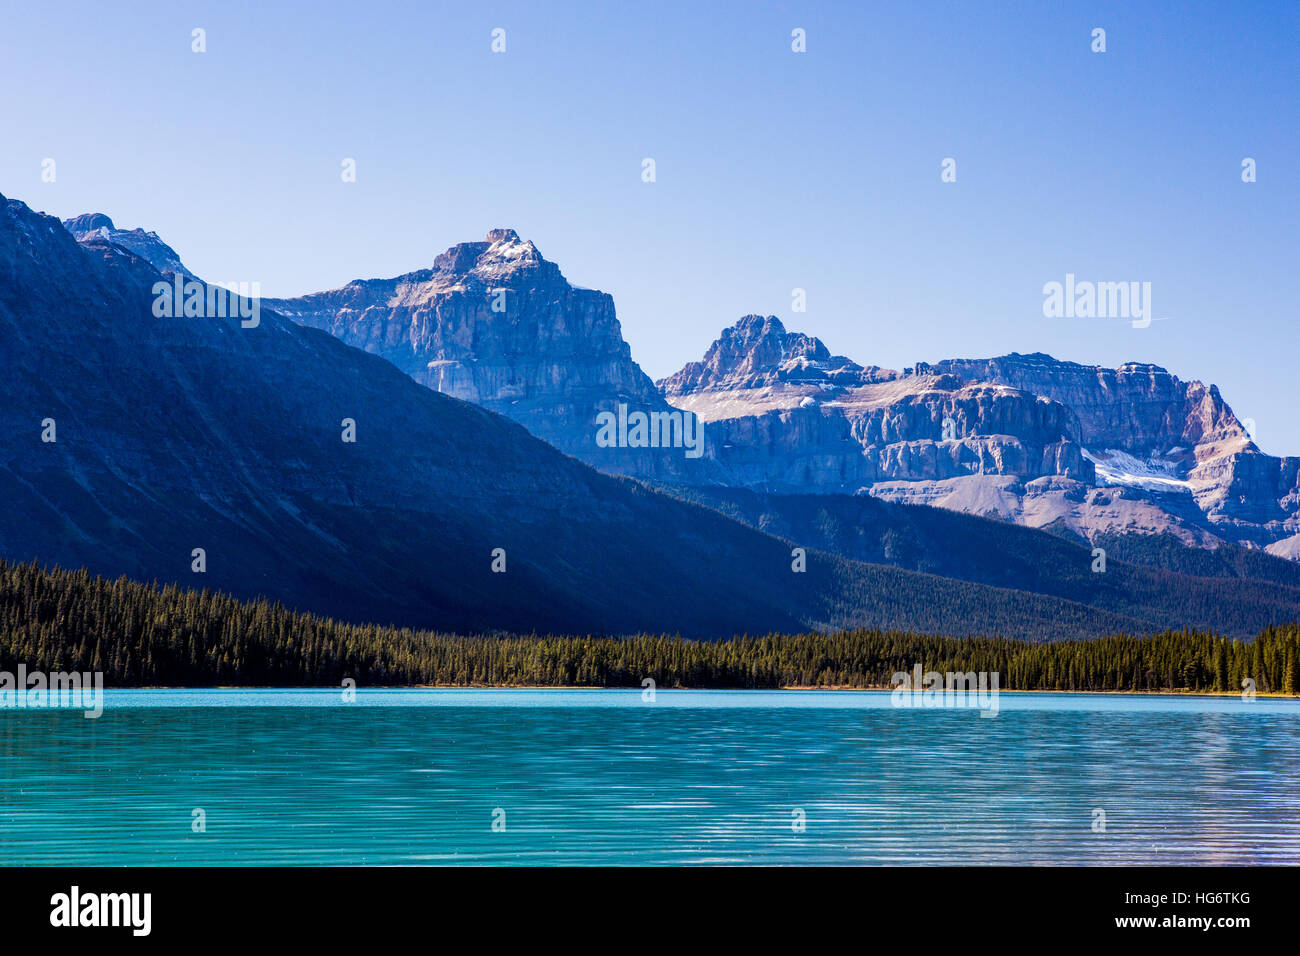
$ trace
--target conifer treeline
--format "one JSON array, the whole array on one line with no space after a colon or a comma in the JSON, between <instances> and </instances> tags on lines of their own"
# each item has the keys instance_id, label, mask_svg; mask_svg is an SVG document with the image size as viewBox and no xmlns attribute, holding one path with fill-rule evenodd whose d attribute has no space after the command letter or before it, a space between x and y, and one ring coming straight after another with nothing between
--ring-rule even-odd
<instances>
[{"instance_id":1,"label":"conifer treeline","mask_svg":"<svg viewBox=\"0 0 1300 956\"><path fill-rule=\"evenodd\" d=\"M639 687L648 676L660 687L723 688L771 688L789 686L879 687L919 663L925 670L998 672L1003 689L1239 691L1246 677L1262 692L1297 693L1296 657L1300 655L1300 624L1269 628L1249 643L1196 633L1166 633L1144 638L1117 636L1093 640L1032 644L1001 638L954 638L881 631L743 637L713 642L644 635L626 638L460 636L345 623L295 612L268 601L241 602L223 594L142 585L123 577L111 582L88 574L0 561L0 670L102 671L109 686L336 686L350 676L361 686L429 684Z\"/></svg>"}]
</instances>

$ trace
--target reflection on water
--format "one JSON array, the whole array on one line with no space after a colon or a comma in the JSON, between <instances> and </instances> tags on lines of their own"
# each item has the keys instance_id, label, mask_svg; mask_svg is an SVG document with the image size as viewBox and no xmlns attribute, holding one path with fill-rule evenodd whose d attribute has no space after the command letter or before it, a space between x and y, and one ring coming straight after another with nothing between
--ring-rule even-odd
<instances>
[{"instance_id":1,"label":"reflection on water","mask_svg":"<svg viewBox=\"0 0 1300 956\"><path fill-rule=\"evenodd\" d=\"M1300 863L1300 702L1260 699L1004 694L995 720L969 710L893 709L886 693L659 692L650 704L636 691L362 691L356 704L341 704L339 692L205 691L110 692L103 717L87 721L78 711L0 710L0 862L11 864L369 864L426 863L621 864L716 863L803 864L1167 864ZM205 811L207 832L191 832L195 808ZM1096 808L1105 811L1106 832L1093 832ZM504 832L492 830L495 809L504 811Z\"/></svg>"}]
</instances>

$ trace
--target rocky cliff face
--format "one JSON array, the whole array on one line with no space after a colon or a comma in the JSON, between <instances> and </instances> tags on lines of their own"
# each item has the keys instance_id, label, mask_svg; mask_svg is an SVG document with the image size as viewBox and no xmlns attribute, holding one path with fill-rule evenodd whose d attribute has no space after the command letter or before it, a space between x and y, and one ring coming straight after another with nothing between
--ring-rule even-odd
<instances>
[{"instance_id":1,"label":"rocky cliff face","mask_svg":"<svg viewBox=\"0 0 1300 956\"><path fill-rule=\"evenodd\" d=\"M1284 557L1294 553L1300 530L1299 460L1263 456L1215 387L1182 381L1158 366L1133 364L1107 369L1059 361L1043 354L923 363L900 374L833 357L818 340L785 331L777 319L748 316L720 336L703 360L658 383L669 401L709 420L710 446L725 470L728 484L771 492L865 492L893 501L940 506L1068 531L1090 540L1104 533L1169 532L1189 543L1211 546L1227 540L1266 548Z\"/></svg>"},{"instance_id":2,"label":"rocky cliff face","mask_svg":"<svg viewBox=\"0 0 1300 956\"><path fill-rule=\"evenodd\" d=\"M531 242L521 240L512 229L490 231L486 241L458 244L437 257L432 268L386 280L358 280L341 289L290 300L266 300L265 304L302 324L323 329L357 347L382 356L420 382L446 394L495 409L510 410L540 433L569 434L576 423L572 411L612 395L644 405L659 401L652 383L632 360L615 314L612 298L603 292L570 287L555 264L545 260Z\"/></svg>"},{"instance_id":3,"label":"rocky cliff face","mask_svg":"<svg viewBox=\"0 0 1300 956\"><path fill-rule=\"evenodd\" d=\"M968 385L941 378L920 378L886 386L851 389L824 401L787 408L768 408L766 396L756 396L756 414L744 415L735 392L719 402L699 393L681 399L681 407L695 411L708 421L708 447L732 485L786 493L856 493L879 480L932 480L971 475L1013 475L1024 479L1056 474L1091 479L1094 468L1070 433L1074 425L1065 408L1018 391L977 383Z\"/></svg>"},{"instance_id":4,"label":"rocky cliff face","mask_svg":"<svg viewBox=\"0 0 1300 956\"><path fill-rule=\"evenodd\" d=\"M952 359L938 362L928 368L937 373L952 373L964 379L1004 384L1050 398L1069 407L1078 419L1083 436L1091 448L1120 450L1136 456L1175 449L1240 450L1251 444L1245 429L1232 413L1214 385L1207 387L1198 382L1183 382L1158 365L1131 363L1112 369L1061 361L1041 353L1024 355L1015 354L984 360Z\"/></svg>"},{"instance_id":5,"label":"rocky cliff face","mask_svg":"<svg viewBox=\"0 0 1300 956\"><path fill-rule=\"evenodd\" d=\"M390 279L357 280L340 289L287 300L264 300L264 306L384 358L424 386L507 415L550 444L606 472L686 485L723 485L776 493L871 494L891 500L936 505L1069 532L1089 540L1102 533L1168 532L1193 545L1244 542L1290 558L1300 553L1300 459L1262 455L1215 387L1181 380L1158 366L1133 363L1110 369L1065 362L1040 354L921 363L902 372L857 364L810 335L786 330L777 317L748 315L721 334L705 355L655 386L632 359L608 293L571 287L558 267L511 229L497 229L480 242L460 243L436 258L431 268ZM687 411L704 424L703 452L697 459L678 448L600 442L600 416L664 416ZM90 214L66 223L82 241L128 251L160 269L184 269L175 253L151 232L115 230L107 217Z\"/></svg>"},{"instance_id":6,"label":"rocky cliff face","mask_svg":"<svg viewBox=\"0 0 1300 956\"><path fill-rule=\"evenodd\" d=\"M681 452L598 446L596 417L602 412L618 413L620 403L630 412L672 411L652 382L630 356L610 294L571 286L554 263L510 229L495 229L481 242L459 243L437 257L432 268L391 279L355 281L340 289L287 300L264 300L264 304L298 323L327 331L351 345L383 357L427 387L508 415L554 446L609 471L666 478L680 477L693 468ZM705 464L693 466L699 475Z\"/></svg>"},{"instance_id":7,"label":"rocky cliff face","mask_svg":"<svg viewBox=\"0 0 1300 956\"><path fill-rule=\"evenodd\" d=\"M787 332L777 316L748 315L723 332L710 348L701 362L690 362L676 374L658 383L660 390L669 395L682 396L698 393L768 388L796 390L800 395L869 384L894 378L896 373L876 367L865 368L843 356L833 356L819 339L799 333Z\"/></svg>"},{"instance_id":8,"label":"rocky cliff face","mask_svg":"<svg viewBox=\"0 0 1300 956\"><path fill-rule=\"evenodd\" d=\"M81 215L64 221L64 225L78 241L86 241L109 243L145 260L160 273L169 274L176 273L186 277L192 277L192 273L186 268L175 251L160 239L156 232L147 232L142 229L122 230L115 227L112 220L103 213Z\"/></svg>"},{"instance_id":9,"label":"rocky cliff face","mask_svg":"<svg viewBox=\"0 0 1300 956\"><path fill-rule=\"evenodd\" d=\"M1095 473L1079 442L1079 423L1063 404L1002 384L966 380L954 374L901 374L832 355L820 340L785 330L777 317L747 316L721 334L704 358L658 384L670 402L707 420L710 453L722 468L726 484L782 493L857 493L880 481L933 481L968 476L1002 475L1025 479L1057 475L1092 482Z\"/></svg>"},{"instance_id":10,"label":"rocky cliff face","mask_svg":"<svg viewBox=\"0 0 1300 956\"><path fill-rule=\"evenodd\" d=\"M1066 404L1079 419L1082 438L1104 484L1134 487L1164 496L1189 496L1210 527L1223 538L1265 546L1280 545L1275 551L1286 553L1285 540L1300 531L1297 477L1300 459L1266 456L1257 447L1214 385L1182 381L1157 365L1131 363L1112 369L1063 362L1038 353L983 360L949 360L937 363L933 369L1028 390Z\"/></svg>"},{"instance_id":11,"label":"rocky cliff face","mask_svg":"<svg viewBox=\"0 0 1300 956\"><path fill-rule=\"evenodd\" d=\"M619 634L640 630L701 636L869 626L958 634L1000 633L1035 639L1146 630L1163 621L1052 596L1018 592L807 552L805 573L791 573L791 545L706 509L600 473L553 448L501 415L430 390L389 363L263 308L256 328L229 317L158 318L150 310L158 269L105 236L75 236L58 221L0 196L0 496L0 557L221 590L245 597L264 595L335 617L466 631L497 630ZM437 281L461 284L486 250L458 248Z\"/></svg>"}]
</instances>

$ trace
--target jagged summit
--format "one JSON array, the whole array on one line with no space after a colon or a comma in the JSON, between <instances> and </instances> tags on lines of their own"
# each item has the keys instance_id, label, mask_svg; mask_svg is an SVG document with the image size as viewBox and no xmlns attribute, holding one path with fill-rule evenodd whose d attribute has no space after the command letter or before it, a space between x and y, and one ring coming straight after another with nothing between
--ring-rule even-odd
<instances>
[{"instance_id":1,"label":"jagged summit","mask_svg":"<svg viewBox=\"0 0 1300 956\"><path fill-rule=\"evenodd\" d=\"M1215 386L1181 380L1159 365L1134 361L1110 368L1061 360L1042 352L924 362L900 372L857 364L812 335L788 329L776 315L747 314L722 331L703 357L655 385L634 362L608 294L573 287L532 242L505 226L443 251L428 268L389 279L362 279L336 290L287 300L263 299L264 308L332 334L357 348L382 356L423 385L508 415L548 442L601 469L657 480L751 488L769 492L850 494L867 490L880 497L995 515L1035 526L1060 526L1089 539L1108 530L1176 533L1190 543L1241 542L1290 556L1300 553L1300 459L1264 456ZM626 405L630 409L690 411L707 425L706 455L699 461L600 447L594 441L594 416ZM44 235L98 254L107 246L128 251L165 271L180 261L152 232L120 230L101 212L66 221L33 217L16 222L20 248L33 247Z\"/></svg>"},{"instance_id":2,"label":"jagged summit","mask_svg":"<svg viewBox=\"0 0 1300 956\"><path fill-rule=\"evenodd\" d=\"M475 278L486 280L503 279L520 272L541 272L563 282L559 267L544 258L532 241L520 239L516 231L508 227L489 230L485 241L460 243L453 246L435 258L433 268L434 275L428 279L443 288L450 288L458 283L453 281L449 286L447 279L461 280Z\"/></svg>"},{"instance_id":3,"label":"jagged summit","mask_svg":"<svg viewBox=\"0 0 1300 956\"><path fill-rule=\"evenodd\" d=\"M268 311L258 327L151 315L154 269L94 238L80 242L58 220L0 200L0 499L0 554L164 582L192 582L192 547L209 555L204 585L349 620L380 620L444 630L715 635L877 627L1045 638L1188 626L1233 633L1295 616L1288 594L1266 605L1239 588L1232 611L1216 619L1203 609L1229 592L1187 580L1174 614L1116 562L1103 583L1092 580L1082 548L919 514L911 516L851 497L740 499L740 520L772 525L782 540L741 527L710 508L681 504L631 481L610 481L498 416L431 393L367 350L408 364L426 385L460 373L479 399L597 459L593 415L654 388L631 361L606 294L519 281L501 313L482 294L456 292L420 305L393 304L391 279L298 301L299 319L330 320L358 349L295 327ZM863 387L898 394L839 413L835 403L725 420L707 431L714 480L681 471L678 484L811 490L950 481L980 494L1011 489L1050 464L1050 480L1064 482L1071 460L1065 409L1002 389L936 395L928 381ZM823 355L810 339L793 339L777 322L756 317L734 336L742 341ZM629 446L608 464L644 475L652 460L687 462L680 447ZM828 547L926 570L926 577L828 558L814 544ZM1078 573L1038 579L1020 569L1068 565L1073 554ZM492 574L486 557L498 546L509 551L510 575ZM789 573L791 541L807 547L807 575ZM1108 514L1126 505L1117 491L1079 488L1105 498ZM1003 542L1024 550L1015 564L991 560ZM340 442L343 416L355 420L359 441ZM37 440L47 415L58 442ZM931 564L936 539L951 562ZM943 438L944 416L956 423L956 437ZM976 576L954 585L935 575ZM517 245L505 234L487 245Z\"/></svg>"},{"instance_id":4,"label":"jagged summit","mask_svg":"<svg viewBox=\"0 0 1300 956\"><path fill-rule=\"evenodd\" d=\"M546 440L572 454L598 459L602 466L620 471L619 455L638 461L623 450L599 449L594 442L596 414L617 409L620 403L639 409L669 409L652 382L632 359L609 294L571 286L557 265L545 259L532 241L522 239L513 228L494 228L480 241L455 244L437 257L432 267L392 279L357 280L342 289L285 300L263 300L263 304L301 324L323 329L354 346L378 354L428 387L509 415Z\"/></svg>"},{"instance_id":5,"label":"jagged summit","mask_svg":"<svg viewBox=\"0 0 1300 956\"><path fill-rule=\"evenodd\" d=\"M685 395L704 390L747 389L781 385L811 385L822 389L846 387L881 380L881 369L867 369L843 356L833 355L821 340L803 333L787 331L778 317L749 314L722 331L700 362L691 362L674 375L659 381L658 386L666 396Z\"/></svg>"},{"instance_id":6,"label":"jagged summit","mask_svg":"<svg viewBox=\"0 0 1300 956\"><path fill-rule=\"evenodd\" d=\"M786 330L780 319L774 315L748 314L743 316L732 326L722 331L719 337L729 337L738 335L748 339L773 334L782 335L786 334Z\"/></svg>"},{"instance_id":7,"label":"jagged summit","mask_svg":"<svg viewBox=\"0 0 1300 956\"><path fill-rule=\"evenodd\" d=\"M901 374L859 365L830 351L815 337L787 331L776 317L749 315L722 331L703 358L658 383L667 400L709 422L709 440L729 483L778 493L843 492L869 488L873 496L997 515L1035 526L1057 523L1087 539L1111 529L1176 534L1189 543L1241 542L1288 556L1300 551L1300 459L1265 456L1214 385L1182 380L1157 364L1130 361L1114 368L1064 361L1042 352L918 363Z\"/></svg>"},{"instance_id":8,"label":"jagged summit","mask_svg":"<svg viewBox=\"0 0 1300 956\"><path fill-rule=\"evenodd\" d=\"M115 230L114 224L110 217L101 213L88 213L66 220L64 224L73 235L79 238L88 233L102 229Z\"/></svg>"},{"instance_id":9,"label":"jagged summit","mask_svg":"<svg viewBox=\"0 0 1300 956\"><path fill-rule=\"evenodd\" d=\"M882 571L809 554L807 582L789 573L789 544L710 512L599 474L502 417L431 392L380 359L266 313L258 327L151 315L155 270L97 240L80 243L58 220L0 199L0 501L0 557L192 586L192 548L209 554L203 585L249 599L261 595L331 617L465 632L676 633L697 637L875 626L922 627L932 621L933 581L886 569L887 583L875 584ZM886 619L859 610L857 596L905 580L917 591L915 617ZM509 550L509 575L493 573L477 558L498 547ZM1055 600L1024 627L1032 634L1063 612ZM356 422L358 441L340 441L344 416ZM1100 613L1097 631L1125 623ZM953 586L954 604L969 588ZM953 629L969 620L953 612Z\"/></svg>"},{"instance_id":10,"label":"jagged summit","mask_svg":"<svg viewBox=\"0 0 1300 956\"><path fill-rule=\"evenodd\" d=\"M994 366L1029 368L1033 367L1044 368L1097 371L1100 367L1057 358L1048 353L1041 352L1023 353L1013 351L1002 355L983 359L949 359L933 364L931 368L949 363L964 363L969 364L981 362ZM1170 375L1167 369L1154 363L1135 361L1127 361L1116 367L1113 371L1140 371L1158 375Z\"/></svg>"},{"instance_id":11,"label":"jagged summit","mask_svg":"<svg viewBox=\"0 0 1300 956\"><path fill-rule=\"evenodd\" d=\"M80 242L106 242L145 260L161 273L177 273L189 277L194 276L180 259L177 253L154 232L141 229L127 230L118 229L110 217L102 213L87 213L62 221L65 228Z\"/></svg>"}]
</instances>

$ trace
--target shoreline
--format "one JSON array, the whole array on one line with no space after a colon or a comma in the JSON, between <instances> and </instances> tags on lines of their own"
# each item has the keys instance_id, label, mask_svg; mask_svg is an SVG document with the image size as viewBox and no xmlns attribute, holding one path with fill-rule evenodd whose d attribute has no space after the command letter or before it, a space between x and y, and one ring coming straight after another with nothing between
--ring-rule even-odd
<instances>
[{"instance_id":1,"label":"shoreline","mask_svg":"<svg viewBox=\"0 0 1300 956\"><path fill-rule=\"evenodd\" d=\"M378 691L435 690L608 691L641 692L641 687L610 687L597 685L457 684L413 684L359 687L355 690ZM1242 693L1235 691L1175 690L1114 690L1008 689L1000 688L997 694L1075 694L1239 698ZM892 692L895 688L888 685L869 686L835 685L791 685L769 688L707 687L656 687L656 691L719 692L761 692L766 693L802 691L864 692ZM106 688L113 691L242 691L265 690L290 691L340 691L337 687L260 685L252 686L219 685L215 686L151 685L147 686ZM1300 700L1300 694L1256 691L1256 698Z\"/></svg>"}]
</instances>

